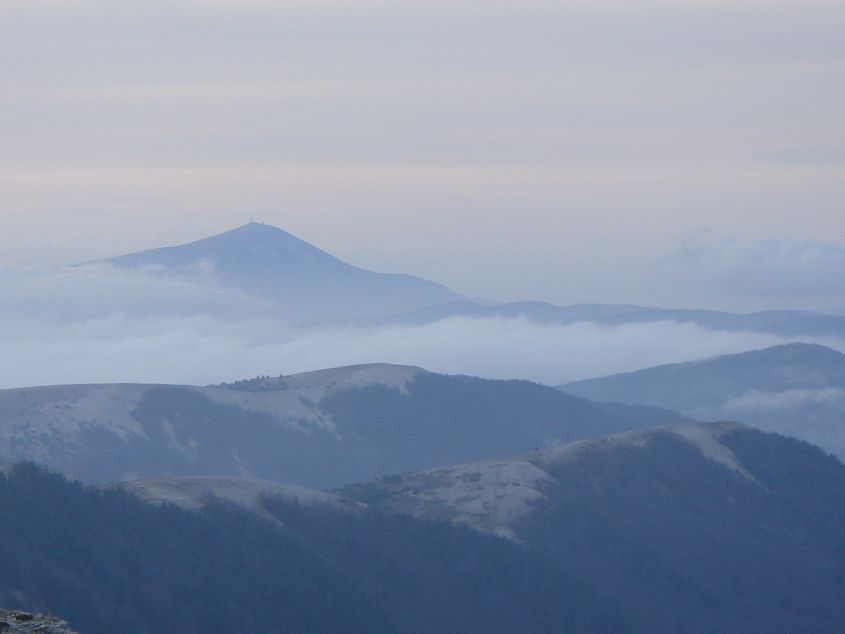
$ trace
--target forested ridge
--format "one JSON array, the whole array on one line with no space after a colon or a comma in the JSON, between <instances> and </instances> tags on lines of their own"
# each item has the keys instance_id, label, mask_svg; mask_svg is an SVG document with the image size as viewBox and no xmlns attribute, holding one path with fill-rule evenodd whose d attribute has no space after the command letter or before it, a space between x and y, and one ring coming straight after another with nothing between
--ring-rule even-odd
<instances>
[{"instance_id":1,"label":"forested ridge","mask_svg":"<svg viewBox=\"0 0 845 634\"><path fill-rule=\"evenodd\" d=\"M281 522L275 522L214 502L200 513L144 503L123 492L85 487L26 463L0 480L0 605L59 614L84 634L179 632L385 632L521 632L526 625L534 632L584 631L614 631L620 620L612 605L597 598L588 587L509 542L445 524L432 524L370 511L351 514L320 507L310 508L269 498L265 505Z\"/></svg>"}]
</instances>

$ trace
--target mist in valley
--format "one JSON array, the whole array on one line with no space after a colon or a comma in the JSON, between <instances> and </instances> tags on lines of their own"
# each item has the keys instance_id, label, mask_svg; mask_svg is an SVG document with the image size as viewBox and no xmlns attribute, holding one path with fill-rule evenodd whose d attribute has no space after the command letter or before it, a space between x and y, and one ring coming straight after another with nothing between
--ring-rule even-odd
<instances>
[{"instance_id":1,"label":"mist in valley","mask_svg":"<svg viewBox=\"0 0 845 634\"><path fill-rule=\"evenodd\" d=\"M0 387L97 382L133 382L210 384L262 375L278 375L352 364L382 362L421 366L432 371L498 378L524 378L552 385L658 365L767 347L792 340L787 337L762 332L730 332L706 329L694 324L663 321L606 326L587 321L568 324L542 323L526 318L481 318L451 317L421 325L395 324L368 326L348 322L310 323L300 316L285 319L280 305L216 283L212 276L198 273L194 279L152 271L126 271L103 265L38 273L0 273L0 293L5 299L0 320ZM835 337L802 337L839 349L845 349L844 341Z\"/></svg>"}]
</instances>

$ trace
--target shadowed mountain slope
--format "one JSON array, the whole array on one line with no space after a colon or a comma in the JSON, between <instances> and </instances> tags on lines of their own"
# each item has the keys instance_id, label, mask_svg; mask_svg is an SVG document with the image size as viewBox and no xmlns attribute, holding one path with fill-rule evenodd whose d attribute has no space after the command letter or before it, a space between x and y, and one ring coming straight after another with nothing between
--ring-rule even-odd
<instances>
[{"instance_id":1,"label":"shadowed mountain slope","mask_svg":"<svg viewBox=\"0 0 845 634\"><path fill-rule=\"evenodd\" d=\"M819 345L796 343L750 352L679 364L661 366L624 374L570 383L559 387L565 392L600 401L612 401L669 408L699 419L736 419L767 430L788 434L817 444L845 457L845 354Z\"/></svg>"},{"instance_id":2,"label":"shadowed mountain slope","mask_svg":"<svg viewBox=\"0 0 845 634\"><path fill-rule=\"evenodd\" d=\"M804 442L753 430L734 423L713 423L639 431L563 445L520 456L440 468L347 487L344 493L381 510L429 520L448 521L517 540L594 588L598 594L615 602L632 625L624 631L658 633L765 632L769 633L838 632L845 617L845 539L840 528L845 519L845 465Z\"/></svg>"},{"instance_id":3,"label":"shadowed mountain slope","mask_svg":"<svg viewBox=\"0 0 845 634\"><path fill-rule=\"evenodd\" d=\"M806 443L727 422L641 430L551 447L526 454L405 474L345 488L330 497L352 499L359 504L293 500L286 488L280 496L259 497L257 508L206 497L199 511L142 502L120 490L88 490L27 464L0 475L0 603L31 610L61 612L83 632L221 631L453 633L600 632L721 634L725 632L839 633L845 614L841 597L845 589L845 465ZM214 480L207 489L232 492L232 482Z\"/></svg>"},{"instance_id":4,"label":"shadowed mountain slope","mask_svg":"<svg viewBox=\"0 0 845 634\"><path fill-rule=\"evenodd\" d=\"M263 498L270 496L278 498L297 505L325 505L340 509L355 510L361 507L343 497L313 489L271 481L250 478L218 476L175 476L125 482L114 485L102 485L107 488L116 487L145 501L155 504L168 504L190 510L200 510L213 501L220 501L235 505L260 514L265 514L262 503Z\"/></svg>"},{"instance_id":5,"label":"shadowed mountain slope","mask_svg":"<svg viewBox=\"0 0 845 634\"><path fill-rule=\"evenodd\" d=\"M155 632L206 634L213 632L284 634L505 634L577 632L619 632L627 629L614 606L564 571L510 543L453 526L424 523L363 509L351 512L328 505L297 504L284 497L266 498L262 515L214 501L198 512L145 503L119 490L89 490L23 464L7 476L0 476L0 604L45 612L60 612L84 634L149 634Z\"/></svg>"},{"instance_id":6,"label":"shadowed mountain slope","mask_svg":"<svg viewBox=\"0 0 845 634\"><path fill-rule=\"evenodd\" d=\"M569 440L683 420L680 415L651 408L606 407L527 381L494 381L470 377L433 374L416 367L373 364L204 387L129 384L58 386L0 391L0 461L32 460L86 481L99 483L173 475L246 476L321 488L437 465L514 453Z\"/></svg>"}]
</instances>

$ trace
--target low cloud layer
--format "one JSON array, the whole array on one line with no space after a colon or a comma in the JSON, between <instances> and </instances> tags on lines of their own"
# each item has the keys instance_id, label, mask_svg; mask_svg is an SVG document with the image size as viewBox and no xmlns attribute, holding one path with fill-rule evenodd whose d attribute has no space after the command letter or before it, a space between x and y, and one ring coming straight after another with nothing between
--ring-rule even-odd
<instances>
[{"instance_id":1,"label":"low cloud layer","mask_svg":"<svg viewBox=\"0 0 845 634\"><path fill-rule=\"evenodd\" d=\"M845 407L845 390L838 387L827 387L823 388L812 388L792 389L779 392L771 392L759 390L751 390L738 397L728 400L721 405L721 409L734 415L752 414L788 410L797 410L809 406L838 407Z\"/></svg>"},{"instance_id":2,"label":"low cloud layer","mask_svg":"<svg viewBox=\"0 0 845 634\"><path fill-rule=\"evenodd\" d=\"M500 378L524 378L547 383L558 383L654 365L752 349L780 343L781 339L772 335L709 332L694 326L663 322L604 328L588 322L565 326L542 325L522 319L450 319L421 327L352 328L296 330L268 320L227 322L205 317L175 318L157 317L135 318L117 315L42 331L30 326L28 338L0 339L0 357L13 361L0 369L0 386L92 382L155 382L203 384L240 379L261 374L278 375L355 363L382 362L417 365L436 371Z\"/></svg>"},{"instance_id":3,"label":"low cloud layer","mask_svg":"<svg viewBox=\"0 0 845 634\"><path fill-rule=\"evenodd\" d=\"M164 382L203 384L234 380L262 374L278 375L348 364L382 362L417 365L435 371L501 378L523 378L553 384L651 366L765 347L786 341L769 334L713 332L690 324L659 322L605 328L593 323L541 324L523 319L479 319L453 318L423 326L356 327L340 326L301 327L283 320L262 303L238 292L217 287L201 279L189 281L103 269L69 269L51 274L0 274L0 292L7 300L0 314L0 387L89 382ZM829 345L845 349L843 341L823 341Z\"/></svg>"}]
</instances>

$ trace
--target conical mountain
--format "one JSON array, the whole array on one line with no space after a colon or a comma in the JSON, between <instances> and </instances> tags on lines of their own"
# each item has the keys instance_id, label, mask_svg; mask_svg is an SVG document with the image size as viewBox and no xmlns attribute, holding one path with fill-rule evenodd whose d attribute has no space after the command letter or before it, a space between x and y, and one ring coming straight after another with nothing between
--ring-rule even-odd
<instances>
[{"instance_id":1,"label":"conical mountain","mask_svg":"<svg viewBox=\"0 0 845 634\"><path fill-rule=\"evenodd\" d=\"M136 268L186 276L203 274L224 286L239 289L250 294L282 304L293 314L304 316L319 315L321 319L343 318L417 310L435 304L463 299L460 295L439 284L410 275L372 272L349 264L283 230L270 225L250 223L234 230L179 246L159 248L112 258L104 262L120 268Z\"/></svg>"}]
</instances>

